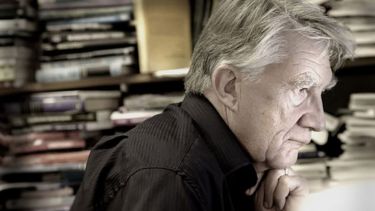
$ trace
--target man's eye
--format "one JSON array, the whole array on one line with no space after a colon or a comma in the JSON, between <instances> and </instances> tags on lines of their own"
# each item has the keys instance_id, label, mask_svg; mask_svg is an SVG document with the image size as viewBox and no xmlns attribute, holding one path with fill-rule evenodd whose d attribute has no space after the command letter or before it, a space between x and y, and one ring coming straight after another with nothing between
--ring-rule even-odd
<instances>
[{"instance_id":1,"label":"man's eye","mask_svg":"<svg viewBox=\"0 0 375 211\"><path fill-rule=\"evenodd\" d=\"M298 106L302 104L307 97L308 95L308 88L302 88L295 90L291 97L292 104L295 106Z\"/></svg>"}]
</instances>

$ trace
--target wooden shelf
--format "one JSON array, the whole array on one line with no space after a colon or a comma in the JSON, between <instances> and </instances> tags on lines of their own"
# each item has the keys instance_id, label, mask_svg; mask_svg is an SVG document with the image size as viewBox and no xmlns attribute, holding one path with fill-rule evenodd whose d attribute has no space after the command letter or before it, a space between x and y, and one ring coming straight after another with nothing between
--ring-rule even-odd
<instances>
[{"instance_id":1,"label":"wooden shelf","mask_svg":"<svg viewBox=\"0 0 375 211\"><path fill-rule=\"evenodd\" d=\"M52 83L35 83L27 84L21 87L13 88L0 88L0 96L12 95L17 94L38 92L57 91L77 89L96 88L96 87L101 88L110 86L114 86L122 84L130 85L137 84L155 83L160 82L176 81L183 80L183 77L156 77L151 74L133 74L135 75L130 75L114 77L103 77L89 78L77 81L58 82ZM358 68L375 66L375 58L362 58L351 61L347 61L344 66L339 72L352 72L352 68Z\"/></svg>"},{"instance_id":2,"label":"wooden shelf","mask_svg":"<svg viewBox=\"0 0 375 211\"><path fill-rule=\"evenodd\" d=\"M137 74L133 75L130 75L114 77L102 77L90 78L77 81L60 82L50 83L34 83L28 84L24 86L16 88L0 88L0 96L24 93L40 92L53 91L67 90L76 89L95 88L96 87L100 88L108 86L114 86L122 84L130 85L135 84L141 84L150 83L163 82L183 80L183 77L156 77L150 74Z\"/></svg>"}]
</instances>

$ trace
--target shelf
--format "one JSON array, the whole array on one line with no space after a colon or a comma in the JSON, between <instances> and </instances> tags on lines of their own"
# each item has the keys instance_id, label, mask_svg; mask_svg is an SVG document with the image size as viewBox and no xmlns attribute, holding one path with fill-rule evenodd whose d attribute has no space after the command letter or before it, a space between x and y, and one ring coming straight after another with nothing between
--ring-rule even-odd
<instances>
[{"instance_id":1,"label":"shelf","mask_svg":"<svg viewBox=\"0 0 375 211\"><path fill-rule=\"evenodd\" d=\"M129 75L114 77L103 77L89 78L77 81L60 82L50 83L34 83L28 84L24 86L15 88L0 88L0 96L12 95L17 94L39 92L55 91L77 89L93 88L97 87L99 88L118 85L123 84L129 85L138 84L155 83L159 82L178 81L183 80L183 77L156 77L151 74L135 74L133 75ZM352 68L359 68L366 67L375 66L375 58L363 58L352 61L347 61L344 66L339 72L352 72Z\"/></svg>"},{"instance_id":2,"label":"shelf","mask_svg":"<svg viewBox=\"0 0 375 211\"><path fill-rule=\"evenodd\" d=\"M16 88L0 88L0 96L25 93L39 92L54 91L90 88L112 86L123 84L129 85L150 83L163 82L183 80L183 77L156 77L150 74L136 74L134 75L130 75L114 77L103 77L89 78L77 81L60 82L50 83L34 83L28 84L24 86Z\"/></svg>"}]
</instances>

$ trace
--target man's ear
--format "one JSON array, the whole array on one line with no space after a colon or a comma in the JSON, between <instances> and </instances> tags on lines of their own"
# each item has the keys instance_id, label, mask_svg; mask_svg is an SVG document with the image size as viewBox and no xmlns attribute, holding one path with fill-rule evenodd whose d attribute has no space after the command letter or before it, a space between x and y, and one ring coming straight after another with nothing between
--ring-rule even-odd
<instances>
[{"instance_id":1,"label":"man's ear","mask_svg":"<svg viewBox=\"0 0 375 211\"><path fill-rule=\"evenodd\" d=\"M211 81L212 79L212 88L218 99L218 100L232 110L237 110L238 108L238 99L240 95L240 93L239 80L240 80L238 72L232 67L228 65L222 65L217 68L213 71Z\"/></svg>"}]
</instances>

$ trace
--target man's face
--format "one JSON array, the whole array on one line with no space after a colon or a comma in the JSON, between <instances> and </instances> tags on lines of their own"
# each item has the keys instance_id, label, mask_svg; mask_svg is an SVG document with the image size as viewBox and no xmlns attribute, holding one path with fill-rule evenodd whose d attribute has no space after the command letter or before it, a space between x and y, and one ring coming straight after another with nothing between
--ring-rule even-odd
<instances>
[{"instance_id":1,"label":"man's face","mask_svg":"<svg viewBox=\"0 0 375 211\"><path fill-rule=\"evenodd\" d=\"M333 85L332 74L328 57L323 46L300 36L288 34L288 58L281 64L275 64L267 66L265 71L259 77L255 82L247 79L245 75L239 84L239 106L237 111L232 118L233 125L232 129L240 141L248 151L256 164L266 168L283 168L288 167L296 162L299 148L310 142L311 136L311 130L318 131L324 129L324 113L321 98L322 92Z\"/></svg>"}]
</instances>

